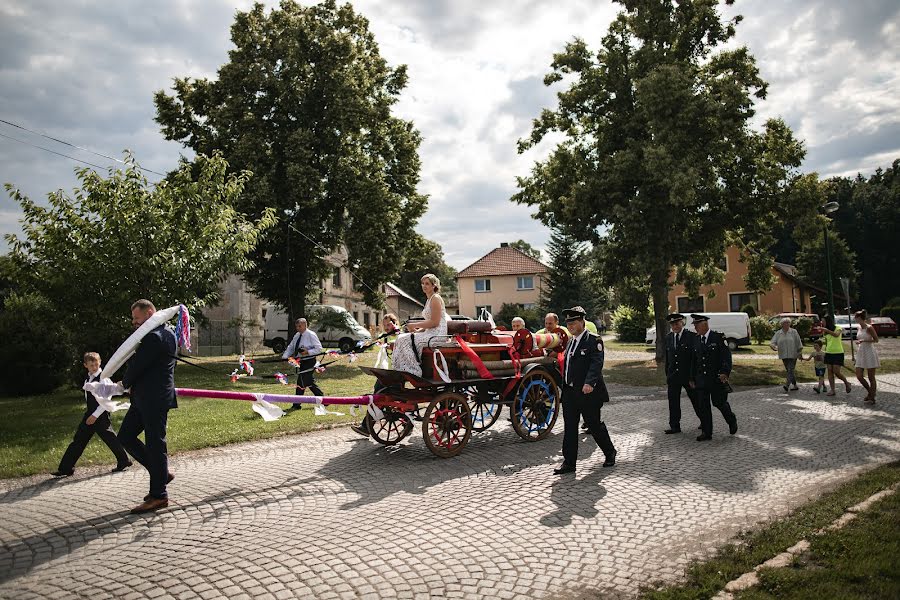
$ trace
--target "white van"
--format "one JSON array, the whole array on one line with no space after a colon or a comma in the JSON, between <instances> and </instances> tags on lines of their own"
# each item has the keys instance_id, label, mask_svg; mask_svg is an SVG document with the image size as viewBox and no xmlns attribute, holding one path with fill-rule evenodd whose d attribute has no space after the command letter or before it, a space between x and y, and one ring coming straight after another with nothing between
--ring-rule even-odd
<instances>
[{"instance_id":1,"label":"white van","mask_svg":"<svg viewBox=\"0 0 900 600\"><path fill-rule=\"evenodd\" d=\"M751 345L751 332L749 315L742 312L727 312L723 313L705 312L699 313L709 317L710 330L716 331L723 334L727 341L730 350L735 350L740 346ZM646 343L655 345L657 328L653 327L646 330ZM686 329L695 331L689 315L685 315Z\"/></svg>"},{"instance_id":2,"label":"white van","mask_svg":"<svg viewBox=\"0 0 900 600\"><path fill-rule=\"evenodd\" d=\"M337 347L343 352L348 352L354 348L359 341L367 342L371 340L371 333L361 325L342 307L334 305L307 305L306 310L308 314L331 312L340 313L348 327L324 326L316 322L315 317L309 319L309 326L317 335L324 347ZM263 306L263 315L265 327L263 344L272 348L275 353L282 354L293 337L296 331L292 324L288 327L288 314L273 305Z\"/></svg>"}]
</instances>

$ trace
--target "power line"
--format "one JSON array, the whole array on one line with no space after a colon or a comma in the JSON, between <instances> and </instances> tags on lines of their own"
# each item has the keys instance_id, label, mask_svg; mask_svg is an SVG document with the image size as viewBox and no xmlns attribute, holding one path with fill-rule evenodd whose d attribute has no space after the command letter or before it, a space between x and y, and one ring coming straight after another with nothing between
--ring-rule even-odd
<instances>
[{"instance_id":1,"label":"power line","mask_svg":"<svg viewBox=\"0 0 900 600\"><path fill-rule=\"evenodd\" d=\"M123 160L91 150L87 148L53 137L38 131L33 130L21 125L0 118L0 122L33 134L37 135L64 145L96 155L122 164L126 164ZM138 166L141 170L165 177L165 174L146 168ZM52 152L54 151L38 146L34 146ZM60 154L60 156L65 156L68 158L72 158L65 155ZM79 161L89 165L86 161Z\"/></svg>"},{"instance_id":2,"label":"power line","mask_svg":"<svg viewBox=\"0 0 900 600\"><path fill-rule=\"evenodd\" d=\"M320 248L326 255L331 253L328 249L308 236L300 230L295 227L293 223L289 223L289 228L302 236ZM379 293L371 287L349 267L349 260L339 265L346 268L354 277L374 294Z\"/></svg>"},{"instance_id":3,"label":"power line","mask_svg":"<svg viewBox=\"0 0 900 600\"><path fill-rule=\"evenodd\" d=\"M20 139L0 133L0 136L26 145L46 151L59 156L103 170L107 168L102 166L55 151Z\"/></svg>"}]
</instances>

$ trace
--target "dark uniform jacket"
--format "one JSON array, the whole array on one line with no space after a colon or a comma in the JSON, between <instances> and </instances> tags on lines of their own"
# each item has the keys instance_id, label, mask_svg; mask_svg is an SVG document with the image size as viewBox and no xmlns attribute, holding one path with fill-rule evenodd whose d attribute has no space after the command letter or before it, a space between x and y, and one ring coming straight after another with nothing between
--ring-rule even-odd
<instances>
[{"instance_id":1,"label":"dark uniform jacket","mask_svg":"<svg viewBox=\"0 0 900 600\"><path fill-rule=\"evenodd\" d=\"M694 350L692 370L695 383L698 388L712 389L720 383L718 376L721 374L730 375L732 368L732 357L724 337L720 332L709 331L707 343L703 344L701 335L697 334L694 344Z\"/></svg>"},{"instance_id":2,"label":"dark uniform jacket","mask_svg":"<svg viewBox=\"0 0 900 600\"><path fill-rule=\"evenodd\" d=\"M670 331L665 338L665 361L667 381L687 384L691 378L696 334L690 330L682 329L677 350L674 346L675 334Z\"/></svg>"},{"instance_id":3,"label":"dark uniform jacket","mask_svg":"<svg viewBox=\"0 0 900 600\"><path fill-rule=\"evenodd\" d=\"M142 340L135 353L129 361L123 381L124 389L130 389L131 400L139 407L154 408L177 408L174 378L176 347L176 338L173 330L165 325L161 325L147 334Z\"/></svg>"},{"instance_id":4,"label":"dark uniform jacket","mask_svg":"<svg viewBox=\"0 0 900 600\"><path fill-rule=\"evenodd\" d=\"M605 354L603 343L600 337L585 331L573 355L569 360L568 345L564 352L563 375L563 383L571 382L571 386L580 393L582 387L586 384L593 386L593 392L589 395L590 399L602 404L609 401L609 395L602 374ZM574 343L576 337L572 336L569 343ZM568 379L565 378L568 368ZM567 364L571 359L571 365Z\"/></svg>"}]
</instances>

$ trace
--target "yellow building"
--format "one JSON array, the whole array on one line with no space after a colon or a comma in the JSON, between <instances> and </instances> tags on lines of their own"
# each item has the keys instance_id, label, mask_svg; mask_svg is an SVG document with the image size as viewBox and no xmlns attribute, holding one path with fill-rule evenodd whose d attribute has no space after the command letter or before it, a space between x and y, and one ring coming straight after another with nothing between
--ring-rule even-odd
<instances>
[{"instance_id":1,"label":"yellow building","mask_svg":"<svg viewBox=\"0 0 900 600\"><path fill-rule=\"evenodd\" d=\"M535 306L539 301L547 268L543 263L512 247L503 242L500 247L495 249L459 272L457 276L459 313L477 319L483 308L492 313L498 312L504 304L517 304L527 308Z\"/></svg>"}]
</instances>

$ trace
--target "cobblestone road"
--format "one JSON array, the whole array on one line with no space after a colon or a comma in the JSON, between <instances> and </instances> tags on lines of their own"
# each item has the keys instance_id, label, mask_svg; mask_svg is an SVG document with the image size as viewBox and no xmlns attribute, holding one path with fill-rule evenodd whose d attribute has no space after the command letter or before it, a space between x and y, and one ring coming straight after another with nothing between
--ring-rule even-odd
<instances>
[{"instance_id":1,"label":"cobblestone road","mask_svg":"<svg viewBox=\"0 0 900 600\"><path fill-rule=\"evenodd\" d=\"M744 527L783 512L869 466L900 458L900 378L892 375L884 380L877 408L864 407L858 387L832 402L805 387L791 395L770 389L742 391L731 397L741 430L732 438L717 415L713 443L694 442L694 417L684 420L685 434L665 436L666 404L661 390L612 387L614 402L603 410L620 453L615 469L601 469L602 455L583 437L577 476L554 477L550 471L560 460L561 426L546 441L530 444L519 441L505 421L475 437L460 457L446 460L432 458L417 433L410 442L388 450L341 429L178 456L173 461L172 507L151 516L131 516L127 511L147 490L147 474L140 468L119 475L81 469L79 478L54 481L38 478L0 483L0 597L243 598L475 598L578 597L594 591L606 597L632 597L648 582L676 580L689 559L702 555Z\"/></svg>"}]
</instances>

